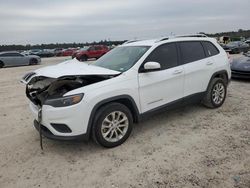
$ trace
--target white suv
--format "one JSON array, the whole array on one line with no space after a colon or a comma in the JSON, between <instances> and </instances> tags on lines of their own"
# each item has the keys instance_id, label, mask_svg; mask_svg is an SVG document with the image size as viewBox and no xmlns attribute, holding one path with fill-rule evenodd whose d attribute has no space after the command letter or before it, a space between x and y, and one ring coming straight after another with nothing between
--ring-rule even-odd
<instances>
[{"instance_id":1,"label":"white suv","mask_svg":"<svg viewBox=\"0 0 250 188\"><path fill-rule=\"evenodd\" d=\"M129 136L133 127L133 123L140 121L144 117L163 108L169 108L178 104L180 105L193 102L201 102L206 106L210 108L216 108L221 106L225 99L227 91L227 86L231 77L230 66L226 52L217 43L215 39L202 36L181 36L177 37L165 38L155 40L133 41L128 42L112 50L95 62L89 64L81 62L75 59L67 61L57 65L42 68L27 74L23 77L22 82L26 84L26 94L30 101L30 108L35 118L34 125L45 136L49 138L67 140L82 138L89 139L91 136L96 142L105 147L113 147L122 144ZM38 112L42 112L42 118L38 118Z\"/></svg>"}]
</instances>

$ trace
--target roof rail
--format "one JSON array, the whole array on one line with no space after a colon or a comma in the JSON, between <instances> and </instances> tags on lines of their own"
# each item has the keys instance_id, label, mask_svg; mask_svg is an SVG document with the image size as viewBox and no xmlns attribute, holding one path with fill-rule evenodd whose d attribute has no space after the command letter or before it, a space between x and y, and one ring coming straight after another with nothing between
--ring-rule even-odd
<instances>
[{"instance_id":1,"label":"roof rail","mask_svg":"<svg viewBox=\"0 0 250 188\"><path fill-rule=\"evenodd\" d=\"M160 41L168 40L172 38L176 38L187 37L209 37L207 35L203 34L192 34L188 35L178 35L166 37L162 37L162 38L156 40L155 43L162 42Z\"/></svg>"},{"instance_id":2,"label":"roof rail","mask_svg":"<svg viewBox=\"0 0 250 188\"><path fill-rule=\"evenodd\" d=\"M192 34L188 35L179 35L175 36L176 38L183 37L209 37L207 35L203 34Z\"/></svg>"},{"instance_id":3,"label":"roof rail","mask_svg":"<svg viewBox=\"0 0 250 188\"><path fill-rule=\"evenodd\" d=\"M127 44L139 41L141 40L129 40L125 42L122 44Z\"/></svg>"},{"instance_id":4,"label":"roof rail","mask_svg":"<svg viewBox=\"0 0 250 188\"><path fill-rule=\"evenodd\" d=\"M163 37L158 39L154 42L156 43L159 42L170 39L170 37Z\"/></svg>"}]
</instances>

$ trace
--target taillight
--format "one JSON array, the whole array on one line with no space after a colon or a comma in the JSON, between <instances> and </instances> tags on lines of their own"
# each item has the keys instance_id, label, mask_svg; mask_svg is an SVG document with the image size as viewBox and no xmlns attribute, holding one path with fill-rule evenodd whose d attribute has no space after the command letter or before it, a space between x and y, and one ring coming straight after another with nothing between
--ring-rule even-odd
<instances>
[{"instance_id":1,"label":"taillight","mask_svg":"<svg viewBox=\"0 0 250 188\"><path fill-rule=\"evenodd\" d=\"M228 51L227 54L228 60L230 64L231 65L233 61Z\"/></svg>"}]
</instances>

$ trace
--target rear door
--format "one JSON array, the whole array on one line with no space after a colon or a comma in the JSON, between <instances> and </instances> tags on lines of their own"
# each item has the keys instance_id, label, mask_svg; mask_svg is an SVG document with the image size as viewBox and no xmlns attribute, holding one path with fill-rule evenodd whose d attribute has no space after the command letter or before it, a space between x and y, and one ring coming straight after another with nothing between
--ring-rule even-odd
<instances>
[{"instance_id":1,"label":"rear door","mask_svg":"<svg viewBox=\"0 0 250 188\"><path fill-rule=\"evenodd\" d=\"M164 44L156 48L145 60L141 67L147 62L158 62L161 66L161 70L150 72L139 72L139 87L140 101L142 113L158 107L179 99L183 98L184 71L182 65L179 65L178 58L178 54L177 47L175 43L167 43L169 44Z\"/></svg>"},{"instance_id":2,"label":"rear door","mask_svg":"<svg viewBox=\"0 0 250 188\"><path fill-rule=\"evenodd\" d=\"M189 96L193 94L200 93L206 91L207 86L211 76L211 72L213 71L214 61L213 57L207 57L203 46L201 42L199 41L185 41L183 42L179 42L178 44L180 51L181 57L181 61L183 65L185 73L184 90L184 97Z\"/></svg>"}]
</instances>

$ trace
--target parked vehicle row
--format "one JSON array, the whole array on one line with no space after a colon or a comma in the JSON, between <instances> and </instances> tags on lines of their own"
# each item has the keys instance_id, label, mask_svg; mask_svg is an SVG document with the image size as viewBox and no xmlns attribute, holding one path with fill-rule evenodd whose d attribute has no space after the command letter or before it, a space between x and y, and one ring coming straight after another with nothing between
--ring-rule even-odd
<instances>
[{"instance_id":1,"label":"parked vehicle row","mask_svg":"<svg viewBox=\"0 0 250 188\"><path fill-rule=\"evenodd\" d=\"M92 45L94 46L90 46L82 48L72 48L64 49L60 48L52 49L35 49L24 51L23 50L22 54L27 55L36 55L40 57L44 57L63 56L70 56L75 57L80 60L84 61L89 58L98 58L100 57L108 51L109 49L107 46L103 45Z\"/></svg>"},{"instance_id":2,"label":"parked vehicle row","mask_svg":"<svg viewBox=\"0 0 250 188\"><path fill-rule=\"evenodd\" d=\"M30 65L35 65L41 63L41 58L39 56L33 55L24 55L18 52L14 51L11 51L7 52L1 52L0 55L0 68L13 66Z\"/></svg>"},{"instance_id":3,"label":"parked vehicle row","mask_svg":"<svg viewBox=\"0 0 250 188\"><path fill-rule=\"evenodd\" d=\"M230 53L234 54L243 52L244 53L248 52L248 51L250 48L249 44L246 43L241 41L236 41L232 42L227 43L229 44L223 45L224 50Z\"/></svg>"},{"instance_id":4,"label":"parked vehicle row","mask_svg":"<svg viewBox=\"0 0 250 188\"><path fill-rule=\"evenodd\" d=\"M231 77L231 73L229 61L227 54L215 39L204 37L182 36L176 37L139 41L130 41L110 51L92 64L83 63L75 59L70 60L54 66L44 67L33 72L28 73L22 78L22 82L26 84L26 94L30 101L30 107L35 119L34 126L45 136L52 139L70 140L75 139L87 139L91 138L104 147L114 147L123 143L129 136L133 128L133 124L161 109L168 109L177 105L183 105L189 103L201 103L210 108L219 108L224 102L226 97L228 84Z\"/></svg>"}]
</instances>

